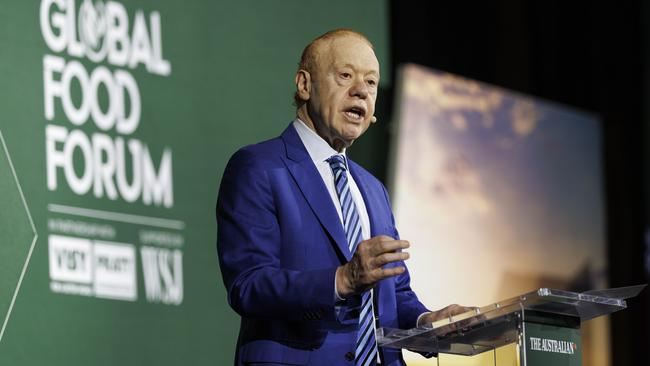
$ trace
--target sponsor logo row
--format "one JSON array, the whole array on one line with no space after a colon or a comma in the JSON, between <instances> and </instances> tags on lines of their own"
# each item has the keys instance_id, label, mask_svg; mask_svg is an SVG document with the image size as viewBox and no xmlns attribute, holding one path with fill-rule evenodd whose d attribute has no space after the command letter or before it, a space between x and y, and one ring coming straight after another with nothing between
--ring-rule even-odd
<instances>
[{"instance_id":1,"label":"sponsor logo row","mask_svg":"<svg viewBox=\"0 0 650 366\"><path fill-rule=\"evenodd\" d=\"M138 286L136 245L130 244L58 235L50 235L48 239L50 287L53 292L135 302L138 298ZM149 246L140 246L139 249L142 268L145 297L148 302L179 305L183 302L183 281L182 252L177 249L162 248Z\"/></svg>"}]
</instances>

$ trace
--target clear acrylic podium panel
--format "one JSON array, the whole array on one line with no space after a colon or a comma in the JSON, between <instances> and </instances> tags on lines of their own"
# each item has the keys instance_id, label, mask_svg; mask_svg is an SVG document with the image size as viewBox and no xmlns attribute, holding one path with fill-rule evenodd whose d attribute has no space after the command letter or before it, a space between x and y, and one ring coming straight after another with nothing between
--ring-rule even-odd
<instances>
[{"instance_id":1,"label":"clear acrylic podium panel","mask_svg":"<svg viewBox=\"0 0 650 366\"><path fill-rule=\"evenodd\" d=\"M602 290L597 290L580 293L544 288L464 313L423 326L406 330L383 328L377 329L377 339L379 347L402 348L420 352L444 353L462 355L476 355L518 341L520 324L528 314L545 314L558 319L574 319L577 324L602 315L606 315L624 309L627 305L625 299L636 296L646 285L633 286Z\"/></svg>"}]
</instances>

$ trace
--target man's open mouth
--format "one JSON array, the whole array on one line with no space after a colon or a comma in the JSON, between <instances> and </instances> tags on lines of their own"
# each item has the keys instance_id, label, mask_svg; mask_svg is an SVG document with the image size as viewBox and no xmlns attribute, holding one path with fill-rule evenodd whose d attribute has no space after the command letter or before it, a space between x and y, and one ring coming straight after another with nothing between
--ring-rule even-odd
<instances>
[{"instance_id":1,"label":"man's open mouth","mask_svg":"<svg viewBox=\"0 0 650 366\"><path fill-rule=\"evenodd\" d=\"M344 113L347 117L351 119L351 120L360 121L364 119L366 112L364 108L354 106L349 108L345 109Z\"/></svg>"}]
</instances>

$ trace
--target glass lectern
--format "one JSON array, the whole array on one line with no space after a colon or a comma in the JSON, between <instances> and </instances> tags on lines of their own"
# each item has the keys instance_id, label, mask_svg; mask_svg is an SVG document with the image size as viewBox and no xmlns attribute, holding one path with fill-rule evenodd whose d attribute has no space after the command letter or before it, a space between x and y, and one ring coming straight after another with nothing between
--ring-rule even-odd
<instances>
[{"instance_id":1,"label":"glass lectern","mask_svg":"<svg viewBox=\"0 0 650 366\"><path fill-rule=\"evenodd\" d=\"M381 328L377 330L378 346L407 349L419 352L438 353L445 353L470 356L489 351L508 344L516 343L519 361L521 366L540 366L557 365L582 366L580 334L580 326L582 322L627 308L626 299L636 296L646 285L590 291L580 293L544 288L502 301L426 325L408 330Z\"/></svg>"}]
</instances>

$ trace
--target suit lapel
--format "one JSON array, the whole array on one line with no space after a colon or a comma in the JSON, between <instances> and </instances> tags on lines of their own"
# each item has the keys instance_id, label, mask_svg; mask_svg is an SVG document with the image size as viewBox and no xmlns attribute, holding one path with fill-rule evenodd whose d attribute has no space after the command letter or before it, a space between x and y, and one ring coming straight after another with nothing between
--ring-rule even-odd
<instances>
[{"instance_id":1,"label":"suit lapel","mask_svg":"<svg viewBox=\"0 0 650 366\"><path fill-rule=\"evenodd\" d=\"M337 212L330 198L330 195L320 175L293 126L290 125L282 134L282 138L285 143L288 158L285 162L289 171L293 177L309 205L321 224L335 242L342 255L349 261L351 258L344 230Z\"/></svg>"}]
</instances>

